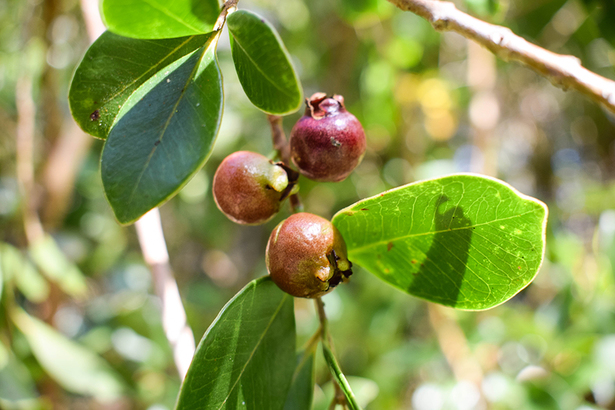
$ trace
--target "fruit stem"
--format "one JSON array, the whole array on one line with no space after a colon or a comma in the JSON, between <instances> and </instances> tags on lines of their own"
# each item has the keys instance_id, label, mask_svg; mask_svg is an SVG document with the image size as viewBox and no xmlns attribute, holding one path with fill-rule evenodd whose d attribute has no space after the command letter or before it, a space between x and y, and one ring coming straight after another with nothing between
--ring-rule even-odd
<instances>
[{"instance_id":1,"label":"fruit stem","mask_svg":"<svg viewBox=\"0 0 615 410\"><path fill-rule=\"evenodd\" d=\"M332 338L328 328L328 322L324 308L324 303L320 297L315 299L315 303L319 317L322 341L329 349L335 355ZM337 404L341 405L345 409L349 408L346 396L343 391L338 382L333 377L332 381L335 389L335 394L330 406L330 409L334 409Z\"/></svg>"},{"instance_id":2,"label":"fruit stem","mask_svg":"<svg viewBox=\"0 0 615 410\"><path fill-rule=\"evenodd\" d=\"M290 146L286 137L282 124L283 120L283 116L272 115L268 114L267 117L271 127L273 148L277 151L277 155L286 167L290 167L291 162L290 159ZM295 213L303 211L303 206L299 195L296 193L289 196L289 200L292 212Z\"/></svg>"}]
</instances>

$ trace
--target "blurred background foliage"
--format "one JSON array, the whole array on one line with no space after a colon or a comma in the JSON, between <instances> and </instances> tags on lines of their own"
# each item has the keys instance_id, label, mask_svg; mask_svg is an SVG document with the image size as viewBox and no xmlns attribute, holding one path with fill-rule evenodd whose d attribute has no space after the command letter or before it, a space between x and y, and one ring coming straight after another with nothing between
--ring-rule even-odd
<instances>
[{"instance_id":1,"label":"blurred background foliage","mask_svg":"<svg viewBox=\"0 0 615 410\"><path fill-rule=\"evenodd\" d=\"M363 163L345 182L334 184L299 180L306 210L327 217L359 199L405 183L455 172L479 172L503 179L521 191L545 201L550 209L547 258L535 282L509 302L486 312L462 312L429 304L400 293L358 268L352 281L325 298L337 351L346 374L367 409L463 410L478 409L615 409L615 117L581 95L561 90L526 68L494 59L489 53L453 33L438 33L425 21L382 0L241 0L239 6L265 15L279 30L300 74L307 96L316 91L344 94L348 108L364 123L369 147ZM120 228L104 198L98 167L102 142L81 133L72 122L67 104L67 88L74 70L89 43L78 0L2 0L0 12L0 409L172 409L180 384L159 318L160 302L153 294L151 276L143 262L134 228ZM183 191L161 208L169 252L190 323L198 340L227 300L251 279L266 274L263 255L269 231L290 212L287 208L266 226L246 227L233 224L216 209L209 187L217 165L230 152L242 149L273 153L267 117L248 103L234 74L227 35L223 35L218 51L225 81L226 105L222 128L211 159ZM578 56L588 69L615 79L615 6L611 0L458 0L457 6L485 20L510 27L514 32L554 52ZM300 346L318 327L311 300L295 300ZM332 390L327 369L319 357L315 409L325 409ZM26 233L31 217L40 216L46 233L33 242ZM34 144L30 165L27 146L20 146L20 131L34 126ZM23 180L16 168L24 161L35 170L32 181ZM301 113L296 113L285 120L287 133Z\"/></svg>"}]
</instances>

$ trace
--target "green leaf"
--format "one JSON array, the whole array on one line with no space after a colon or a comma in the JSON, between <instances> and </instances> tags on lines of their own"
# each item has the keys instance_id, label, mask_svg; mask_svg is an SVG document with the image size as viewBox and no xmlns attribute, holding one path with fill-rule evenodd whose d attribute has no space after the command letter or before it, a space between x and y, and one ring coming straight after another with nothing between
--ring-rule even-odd
<instances>
[{"instance_id":1,"label":"green leaf","mask_svg":"<svg viewBox=\"0 0 615 410\"><path fill-rule=\"evenodd\" d=\"M205 334L198 347L180 392L176 409L224 409L281 410L284 406L295 366L295 330L293 300L291 296L282 292L267 276L251 282L232 299L225 306Z\"/></svg>"},{"instance_id":2,"label":"green leaf","mask_svg":"<svg viewBox=\"0 0 615 410\"><path fill-rule=\"evenodd\" d=\"M351 261L360 265L383 280L412 295L459 309L480 310L496 306L511 298L530 283L538 272L544 256L547 209L543 203L520 193L501 181L483 176L462 174L410 184L361 201L338 212L332 220L346 240Z\"/></svg>"},{"instance_id":3,"label":"green leaf","mask_svg":"<svg viewBox=\"0 0 615 410\"><path fill-rule=\"evenodd\" d=\"M0 252L0 303L2 300L3 289L4 281L4 277L2 265L2 255Z\"/></svg>"},{"instance_id":4,"label":"green leaf","mask_svg":"<svg viewBox=\"0 0 615 410\"><path fill-rule=\"evenodd\" d=\"M326 339L324 337L322 342L324 358L332 374L346 397L346 399L351 410L361 410L361 409L349 384L345 376L342 372L338 362L329 345Z\"/></svg>"},{"instance_id":5,"label":"green leaf","mask_svg":"<svg viewBox=\"0 0 615 410\"><path fill-rule=\"evenodd\" d=\"M119 222L123 224L132 223L152 208L160 205L178 192L202 166L209 156L220 125L223 106L222 79L215 53L218 36L211 34L207 44L173 63L164 70L158 73L140 88L127 100L119 114L120 118L113 127L105 144L101 160L101 171L103 184L107 198Z\"/></svg>"},{"instance_id":6,"label":"green leaf","mask_svg":"<svg viewBox=\"0 0 615 410\"><path fill-rule=\"evenodd\" d=\"M315 348L318 344L314 344L312 348L306 351L298 353L296 362L297 364L292 379L292 384L288 393L285 405L283 410L310 410L312 406L315 381Z\"/></svg>"},{"instance_id":7,"label":"green leaf","mask_svg":"<svg viewBox=\"0 0 615 410\"><path fill-rule=\"evenodd\" d=\"M144 83L169 64L201 47L210 39L212 35L204 35L162 40L140 40L123 37L106 31L89 48L74 75L69 93L69 104L74 119L84 131L98 138L106 138L121 108L129 97Z\"/></svg>"},{"instance_id":8,"label":"green leaf","mask_svg":"<svg viewBox=\"0 0 615 410\"><path fill-rule=\"evenodd\" d=\"M26 338L34 356L47 373L62 386L67 390L74 393L92 396L102 400L107 400L119 397L122 393L123 387L118 376L106 361L81 345L67 338L48 325L30 316L21 309L14 310L11 318Z\"/></svg>"},{"instance_id":9,"label":"green leaf","mask_svg":"<svg viewBox=\"0 0 615 410\"><path fill-rule=\"evenodd\" d=\"M50 290L48 283L31 262L23 255L21 251L11 245L4 243L0 243L0 266L3 272L5 282L6 281L12 280L21 293L30 301L34 303L40 303L47 299Z\"/></svg>"},{"instance_id":10,"label":"green leaf","mask_svg":"<svg viewBox=\"0 0 615 410\"><path fill-rule=\"evenodd\" d=\"M102 5L102 16L109 30L124 36L143 39L156 39L169 38L206 33L211 31L220 11L218 0L103 0Z\"/></svg>"},{"instance_id":11,"label":"green leaf","mask_svg":"<svg viewBox=\"0 0 615 410\"><path fill-rule=\"evenodd\" d=\"M52 281L56 283L63 291L72 296L84 296L87 291L87 286L85 278L79 268L66 257L55 241L51 236L46 235L30 245L29 253L32 259L41 271Z\"/></svg>"},{"instance_id":12,"label":"green leaf","mask_svg":"<svg viewBox=\"0 0 615 410\"><path fill-rule=\"evenodd\" d=\"M35 384L26 366L17 359L17 357L0 342L0 408L7 409L28 409L39 408L36 405L38 394L36 390Z\"/></svg>"},{"instance_id":13,"label":"green leaf","mask_svg":"<svg viewBox=\"0 0 615 410\"><path fill-rule=\"evenodd\" d=\"M302 94L300 82L291 62L290 57L277 32L272 26L261 17L248 11L241 10L232 13L227 17L227 24L230 35L232 56L239 80L247 96L256 107L268 113L280 115L294 112L302 105Z\"/></svg>"}]
</instances>

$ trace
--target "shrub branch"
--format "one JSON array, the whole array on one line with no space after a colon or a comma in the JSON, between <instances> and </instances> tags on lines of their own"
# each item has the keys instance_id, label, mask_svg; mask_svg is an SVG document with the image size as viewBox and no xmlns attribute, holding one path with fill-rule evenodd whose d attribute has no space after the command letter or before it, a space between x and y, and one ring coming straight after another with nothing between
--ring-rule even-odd
<instances>
[{"instance_id":1,"label":"shrub branch","mask_svg":"<svg viewBox=\"0 0 615 410\"><path fill-rule=\"evenodd\" d=\"M195 343L193 333L187 322L187 317L182 302L177 283L172 272L158 208L154 208L137 221L135 225L144 260L151 270L155 291L161 302L161 311L163 329L172 349L175 364L181 379L184 379L195 352Z\"/></svg>"},{"instance_id":2,"label":"shrub branch","mask_svg":"<svg viewBox=\"0 0 615 410\"><path fill-rule=\"evenodd\" d=\"M557 54L535 45L516 35L508 28L488 23L473 17L457 9L453 3L429 0L387 0L402 10L412 12L428 20L437 31L453 31L485 47L499 57L506 61L518 61L547 78L555 85L565 90L570 89L575 89L595 101L601 103L613 113L615 113L615 82L592 72L583 67L580 60L574 56Z\"/></svg>"}]
</instances>

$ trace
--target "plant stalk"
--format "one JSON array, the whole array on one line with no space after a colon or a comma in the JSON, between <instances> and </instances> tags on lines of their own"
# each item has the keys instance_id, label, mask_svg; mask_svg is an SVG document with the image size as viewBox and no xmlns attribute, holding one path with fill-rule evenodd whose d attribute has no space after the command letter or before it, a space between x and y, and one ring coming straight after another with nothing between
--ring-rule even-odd
<instances>
[{"instance_id":1,"label":"plant stalk","mask_svg":"<svg viewBox=\"0 0 615 410\"><path fill-rule=\"evenodd\" d=\"M275 115L268 114L267 117L271 127L273 148L276 150L281 161L289 168L291 164L290 149L290 145L286 137L283 127L283 117ZM302 212L304 207L298 194L292 194L289 198L291 209L293 213Z\"/></svg>"},{"instance_id":2,"label":"plant stalk","mask_svg":"<svg viewBox=\"0 0 615 410\"><path fill-rule=\"evenodd\" d=\"M156 294L160 298L162 307L162 323L165 334L171 346L175 364L181 379L184 379L196 349L193 333L187 322L187 318L176 281L169 263L169 257L162 228L160 214L158 208L154 208L137 221L135 225L144 260L151 270Z\"/></svg>"},{"instance_id":3,"label":"plant stalk","mask_svg":"<svg viewBox=\"0 0 615 410\"><path fill-rule=\"evenodd\" d=\"M412 12L429 21L434 28L439 31L453 31L483 46L505 61L513 60L521 63L535 71L551 81L551 83L565 90L574 89L602 105L615 114L615 82L592 72L583 67L580 60L576 56L558 54L547 50L531 43L514 33L508 28L488 23L460 11L452 2L427 0L387 0L402 10Z\"/></svg>"}]
</instances>

